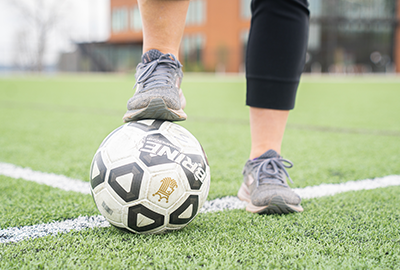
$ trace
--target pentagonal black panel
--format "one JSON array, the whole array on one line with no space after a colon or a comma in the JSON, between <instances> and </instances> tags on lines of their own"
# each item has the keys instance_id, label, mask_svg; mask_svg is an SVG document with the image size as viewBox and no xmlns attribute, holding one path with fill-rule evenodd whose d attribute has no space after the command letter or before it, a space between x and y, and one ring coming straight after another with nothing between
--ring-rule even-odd
<instances>
[{"instance_id":1,"label":"pentagonal black panel","mask_svg":"<svg viewBox=\"0 0 400 270\"><path fill-rule=\"evenodd\" d=\"M154 130L158 130L160 127L165 121L161 120L154 120L152 124L150 125L149 126L143 123L139 123L135 121L129 123L128 125L131 126L138 128L146 132L152 131Z\"/></svg>"},{"instance_id":2,"label":"pentagonal black panel","mask_svg":"<svg viewBox=\"0 0 400 270\"><path fill-rule=\"evenodd\" d=\"M191 154L186 154L186 156L180 163L181 166L185 173L190 185L191 189L195 190L199 190L201 187L203 182L206 177L206 166L202 157L203 156Z\"/></svg>"},{"instance_id":3,"label":"pentagonal black panel","mask_svg":"<svg viewBox=\"0 0 400 270\"><path fill-rule=\"evenodd\" d=\"M179 148L174 145L166 138L160 133L157 133L146 136L143 145L139 151L141 151L139 158L149 167L162 164L171 163L175 163L174 159L180 154Z\"/></svg>"},{"instance_id":4,"label":"pentagonal black panel","mask_svg":"<svg viewBox=\"0 0 400 270\"><path fill-rule=\"evenodd\" d=\"M108 182L115 192L126 202L134 201L139 198L140 189L143 176L144 172L139 166L136 162L119 167L115 168L111 170L109 175ZM115 180L119 177L131 173L134 175L132 177L131 188L129 192L128 192Z\"/></svg>"},{"instance_id":5,"label":"pentagonal black panel","mask_svg":"<svg viewBox=\"0 0 400 270\"><path fill-rule=\"evenodd\" d=\"M117 128L113 131L104 139L99 148L101 148L109 139L109 138L123 127L123 125Z\"/></svg>"},{"instance_id":6,"label":"pentagonal black panel","mask_svg":"<svg viewBox=\"0 0 400 270\"><path fill-rule=\"evenodd\" d=\"M164 216L161 214L155 212L140 204L141 205L136 205L128 208L128 227L138 232L145 232L154 229L163 225L164 223ZM140 226L142 227L137 226L138 215L139 213L145 216L150 219L155 220L153 221L155 222L145 226Z\"/></svg>"},{"instance_id":7,"label":"pentagonal black panel","mask_svg":"<svg viewBox=\"0 0 400 270\"><path fill-rule=\"evenodd\" d=\"M101 151L99 151L94 158L91 167L92 169L90 173L90 183L93 189L100 184L104 182L105 178L106 171L107 169L104 164L103 159L102 161ZM96 165L100 173L95 177L93 179L93 167L96 163Z\"/></svg>"},{"instance_id":8,"label":"pentagonal black panel","mask_svg":"<svg viewBox=\"0 0 400 270\"><path fill-rule=\"evenodd\" d=\"M176 210L170 215L170 224L177 224L175 225L185 224L191 221L195 216L198 210L199 203L198 200L198 195L190 195L184 203ZM190 217L188 218L179 218L179 214L180 216L191 204L192 206L192 213Z\"/></svg>"}]
</instances>

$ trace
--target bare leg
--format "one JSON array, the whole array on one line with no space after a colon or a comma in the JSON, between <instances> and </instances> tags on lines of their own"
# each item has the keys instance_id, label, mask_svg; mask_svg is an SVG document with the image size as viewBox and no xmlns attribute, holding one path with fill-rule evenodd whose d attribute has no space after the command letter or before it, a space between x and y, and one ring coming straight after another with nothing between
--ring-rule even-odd
<instances>
[{"instance_id":1,"label":"bare leg","mask_svg":"<svg viewBox=\"0 0 400 270\"><path fill-rule=\"evenodd\" d=\"M181 121L186 120L187 116L183 109L186 103L180 85L183 77L182 66L178 60L180 43L183 35L187 11L190 3L190 0L138 0L139 8L141 14L143 26L143 54L141 63L139 63L136 69L136 77L137 81L135 94L128 100L127 107L127 111L123 117L124 122L141 120L142 119L159 119L173 121ZM154 82L158 87L153 87L148 81ZM153 65L148 69L149 65ZM168 73L164 72L168 69Z\"/></svg>"},{"instance_id":2,"label":"bare leg","mask_svg":"<svg viewBox=\"0 0 400 270\"><path fill-rule=\"evenodd\" d=\"M251 149L250 158L246 163L243 170L243 183L237 195L240 199L248 202L246 210L253 213L266 214L285 214L304 211L300 204L301 199L288 185L286 180L290 178L286 169L291 168L294 164L280 156L281 146L289 112L294 106L298 83L303 68L307 45L309 14L306 0L284 1L264 0L262 1L252 1L252 19L247 48L246 67L247 97L246 104L250 106ZM278 32L286 34L277 36Z\"/></svg>"},{"instance_id":3,"label":"bare leg","mask_svg":"<svg viewBox=\"0 0 400 270\"><path fill-rule=\"evenodd\" d=\"M250 160L258 157L268 150L271 149L275 150L280 155L282 141L289 113L289 110L278 110L258 108L254 107L250 107L250 118L251 140L251 147Z\"/></svg>"},{"instance_id":4,"label":"bare leg","mask_svg":"<svg viewBox=\"0 0 400 270\"><path fill-rule=\"evenodd\" d=\"M156 49L163 53L170 53L177 57L179 53L179 48L185 25L186 15L190 1L188 0L138 0L139 8L141 13L143 25L143 52L146 52L152 49Z\"/></svg>"}]
</instances>

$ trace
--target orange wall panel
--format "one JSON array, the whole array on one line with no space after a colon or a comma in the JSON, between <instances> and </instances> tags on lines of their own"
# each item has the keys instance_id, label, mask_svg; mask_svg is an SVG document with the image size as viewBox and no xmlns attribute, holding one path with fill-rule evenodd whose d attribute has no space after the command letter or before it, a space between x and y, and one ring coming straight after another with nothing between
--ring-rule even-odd
<instances>
[{"instance_id":1,"label":"orange wall panel","mask_svg":"<svg viewBox=\"0 0 400 270\"><path fill-rule=\"evenodd\" d=\"M204 61L207 66L215 65L214 68L218 65L225 65L225 70L229 72L237 72L242 61L242 52L240 35L243 30L241 26L240 15L240 0L215 0L207 2L207 18L206 27L207 41L205 57Z\"/></svg>"},{"instance_id":2,"label":"orange wall panel","mask_svg":"<svg viewBox=\"0 0 400 270\"><path fill-rule=\"evenodd\" d=\"M240 0L206 0L206 20L204 25L190 26L186 27L184 34L192 34L201 33L205 38L205 46L203 49L203 64L207 70L214 70L218 67L224 67L225 71L230 72L238 72L243 61L243 56L241 40L241 35L243 31L247 31L250 26L250 21L241 19L240 16ZM116 33L111 32L109 42L113 43L136 42L143 42L143 37L142 33L134 32L129 29L128 30ZM137 5L137 0L110 0L111 13L114 7L131 7Z\"/></svg>"},{"instance_id":3,"label":"orange wall panel","mask_svg":"<svg viewBox=\"0 0 400 270\"><path fill-rule=\"evenodd\" d=\"M112 22L111 20L110 27L110 36L108 41L111 43L117 43L138 42L142 42L143 40L143 36L142 32L135 32L130 29L130 27L128 27L128 30L115 33L114 31L113 33L111 26ZM130 8L136 6L137 6L137 0L111 0L110 3L110 17L112 21L112 12L114 8L123 7ZM129 18L128 20L128 25L130 24Z\"/></svg>"}]
</instances>

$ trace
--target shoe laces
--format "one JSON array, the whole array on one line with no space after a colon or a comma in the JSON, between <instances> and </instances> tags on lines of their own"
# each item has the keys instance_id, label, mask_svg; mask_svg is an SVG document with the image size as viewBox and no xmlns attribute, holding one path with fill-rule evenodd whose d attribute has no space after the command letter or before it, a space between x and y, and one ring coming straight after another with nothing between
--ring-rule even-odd
<instances>
[{"instance_id":1,"label":"shoe laces","mask_svg":"<svg viewBox=\"0 0 400 270\"><path fill-rule=\"evenodd\" d=\"M164 86L170 84L171 89L174 85L171 85L174 74L172 74L171 69L181 68L182 66L175 56L171 54L164 54L157 59L145 64L140 62L137 69L144 69L140 74L136 80L136 82L133 88L135 88L139 83L143 83L143 86L141 90L153 88L160 86Z\"/></svg>"},{"instance_id":2,"label":"shoe laces","mask_svg":"<svg viewBox=\"0 0 400 270\"><path fill-rule=\"evenodd\" d=\"M257 173L256 171L257 186L264 183L271 184L276 184L284 186L287 186L285 176L289 179L292 184L293 182L288 173L286 169L293 167L293 163L290 161L281 157L271 157L273 158L258 159L254 161L256 166L258 166Z\"/></svg>"}]
</instances>

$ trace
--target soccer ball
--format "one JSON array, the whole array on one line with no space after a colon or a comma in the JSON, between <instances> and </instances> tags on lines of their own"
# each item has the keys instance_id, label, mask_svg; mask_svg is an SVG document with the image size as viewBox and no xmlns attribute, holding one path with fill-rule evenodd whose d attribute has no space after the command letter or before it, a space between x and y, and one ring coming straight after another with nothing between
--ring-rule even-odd
<instances>
[{"instance_id":1,"label":"soccer ball","mask_svg":"<svg viewBox=\"0 0 400 270\"><path fill-rule=\"evenodd\" d=\"M210 170L205 152L195 137L183 127L168 121L154 120L142 120L125 124L116 129L107 136L98 149L93 159L90 171L90 180L91 192L98 209L105 218L114 226L136 233L161 233L171 230L181 229L193 220L205 202L208 194L210 183Z\"/></svg>"}]
</instances>

